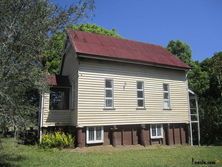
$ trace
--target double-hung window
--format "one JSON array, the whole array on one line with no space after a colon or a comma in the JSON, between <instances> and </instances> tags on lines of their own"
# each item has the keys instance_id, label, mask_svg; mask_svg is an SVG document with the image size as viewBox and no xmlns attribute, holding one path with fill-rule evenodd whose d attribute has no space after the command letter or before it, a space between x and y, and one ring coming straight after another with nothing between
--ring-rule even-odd
<instances>
[{"instance_id":1,"label":"double-hung window","mask_svg":"<svg viewBox=\"0 0 222 167\"><path fill-rule=\"evenodd\" d=\"M105 82L105 108L113 108L114 104L113 106L113 80L109 79L106 79Z\"/></svg>"},{"instance_id":2,"label":"double-hung window","mask_svg":"<svg viewBox=\"0 0 222 167\"><path fill-rule=\"evenodd\" d=\"M103 141L103 137L104 139L103 134L104 134L103 127L87 127L86 136L86 138L87 144L100 143L104 142Z\"/></svg>"},{"instance_id":3,"label":"double-hung window","mask_svg":"<svg viewBox=\"0 0 222 167\"><path fill-rule=\"evenodd\" d=\"M152 124L150 128L150 130L151 138L155 139L156 138L163 138L163 128L162 124Z\"/></svg>"},{"instance_id":4,"label":"double-hung window","mask_svg":"<svg viewBox=\"0 0 222 167\"><path fill-rule=\"evenodd\" d=\"M142 108L144 108L145 104L144 106L144 82L142 81L137 81L137 107Z\"/></svg>"},{"instance_id":5,"label":"double-hung window","mask_svg":"<svg viewBox=\"0 0 222 167\"><path fill-rule=\"evenodd\" d=\"M170 99L169 84L163 84L163 108L166 109L170 109L171 108Z\"/></svg>"}]
</instances>

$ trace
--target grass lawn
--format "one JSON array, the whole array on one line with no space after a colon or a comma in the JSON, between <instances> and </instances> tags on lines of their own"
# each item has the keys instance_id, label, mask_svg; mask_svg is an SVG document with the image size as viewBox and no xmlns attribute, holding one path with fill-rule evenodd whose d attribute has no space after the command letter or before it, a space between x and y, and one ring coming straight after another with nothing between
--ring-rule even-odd
<instances>
[{"instance_id":1,"label":"grass lawn","mask_svg":"<svg viewBox=\"0 0 222 167\"><path fill-rule=\"evenodd\" d=\"M222 147L217 146L207 147L176 146L151 146L147 147L137 146L125 146L114 148L111 146L78 149L64 149L66 150L51 149L47 150L41 149L36 146L26 146L17 144L13 139L2 139L3 148L0 148L0 166L7 166L5 167L14 166L20 167L24 166L31 167L35 166L40 167L61 167L70 166L77 167L81 166L88 167L97 167L101 166L116 167L178 167L196 167L208 166L206 165L202 165L192 164L192 157L195 161L199 160L210 161L217 161L217 163L213 165L207 165L214 167L218 166L222 166Z\"/></svg>"}]
</instances>

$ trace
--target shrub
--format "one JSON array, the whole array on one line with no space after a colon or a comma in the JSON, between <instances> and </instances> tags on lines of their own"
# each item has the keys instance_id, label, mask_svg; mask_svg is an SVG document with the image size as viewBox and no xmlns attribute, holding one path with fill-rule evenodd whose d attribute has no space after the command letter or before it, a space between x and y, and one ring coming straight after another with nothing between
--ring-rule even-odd
<instances>
[{"instance_id":1,"label":"shrub","mask_svg":"<svg viewBox=\"0 0 222 167\"><path fill-rule=\"evenodd\" d=\"M43 135L42 140L42 142L40 144L41 147L46 148L55 148L53 147L62 148L73 147L74 145L74 136L73 138L71 134L66 134L63 132L62 132L58 131L60 132L50 133Z\"/></svg>"},{"instance_id":2,"label":"shrub","mask_svg":"<svg viewBox=\"0 0 222 167\"><path fill-rule=\"evenodd\" d=\"M33 145L37 143L38 141L38 131L34 129L31 128L30 130L23 130L18 132L17 135L18 143L28 145Z\"/></svg>"}]
</instances>

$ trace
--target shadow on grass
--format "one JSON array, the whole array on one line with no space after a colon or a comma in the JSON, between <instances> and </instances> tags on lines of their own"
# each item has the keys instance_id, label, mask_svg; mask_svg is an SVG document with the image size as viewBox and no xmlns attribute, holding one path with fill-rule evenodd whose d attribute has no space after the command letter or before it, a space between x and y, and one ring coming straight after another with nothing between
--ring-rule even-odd
<instances>
[{"instance_id":1,"label":"shadow on grass","mask_svg":"<svg viewBox=\"0 0 222 167\"><path fill-rule=\"evenodd\" d=\"M11 154L2 153L0 150L0 167L20 167L20 165L17 165L16 162L20 161L24 159L25 158L19 155Z\"/></svg>"},{"instance_id":2,"label":"shadow on grass","mask_svg":"<svg viewBox=\"0 0 222 167\"><path fill-rule=\"evenodd\" d=\"M25 159L23 156L19 155L18 155L14 152L10 153L10 154L6 152L5 148L3 146L1 139L0 140L0 167L20 167L20 165L17 165L16 162L21 161ZM7 144L9 144L8 142Z\"/></svg>"}]
</instances>

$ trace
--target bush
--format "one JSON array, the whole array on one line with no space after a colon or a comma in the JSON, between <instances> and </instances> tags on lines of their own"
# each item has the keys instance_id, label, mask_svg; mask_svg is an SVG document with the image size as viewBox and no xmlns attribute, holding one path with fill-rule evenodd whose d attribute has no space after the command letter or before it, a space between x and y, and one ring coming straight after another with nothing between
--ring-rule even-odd
<instances>
[{"instance_id":1,"label":"bush","mask_svg":"<svg viewBox=\"0 0 222 167\"><path fill-rule=\"evenodd\" d=\"M38 131L31 128L32 129L28 130L19 131L17 135L18 143L28 145L33 145L37 143L38 141Z\"/></svg>"},{"instance_id":2,"label":"bush","mask_svg":"<svg viewBox=\"0 0 222 167\"><path fill-rule=\"evenodd\" d=\"M50 133L43 135L42 140L42 142L40 144L41 147L46 148L55 148L53 147L62 148L73 147L74 145L74 136L73 138L71 134L66 134L63 132L62 132L58 131L60 132Z\"/></svg>"}]
</instances>

